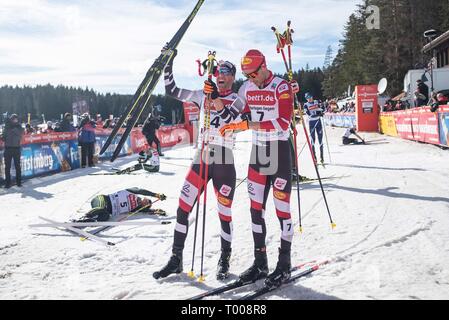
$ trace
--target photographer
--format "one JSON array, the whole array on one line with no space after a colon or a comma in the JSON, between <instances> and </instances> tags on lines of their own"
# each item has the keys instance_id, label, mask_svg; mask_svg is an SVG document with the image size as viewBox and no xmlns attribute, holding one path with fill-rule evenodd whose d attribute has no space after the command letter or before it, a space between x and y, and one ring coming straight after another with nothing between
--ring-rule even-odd
<instances>
[{"instance_id":1,"label":"photographer","mask_svg":"<svg viewBox=\"0 0 449 320\"><path fill-rule=\"evenodd\" d=\"M160 118L150 113L142 128L142 134L146 137L147 141L148 144L151 149L153 142L156 144L157 150L160 156L164 156L163 155L161 151L161 145L159 140L156 135L156 130L160 128Z\"/></svg>"},{"instance_id":2,"label":"photographer","mask_svg":"<svg viewBox=\"0 0 449 320\"><path fill-rule=\"evenodd\" d=\"M65 113L63 120L61 121L59 129L54 131L61 132L74 132L75 130L75 129L71 123L73 119L72 120L72 115L69 113Z\"/></svg>"}]
</instances>

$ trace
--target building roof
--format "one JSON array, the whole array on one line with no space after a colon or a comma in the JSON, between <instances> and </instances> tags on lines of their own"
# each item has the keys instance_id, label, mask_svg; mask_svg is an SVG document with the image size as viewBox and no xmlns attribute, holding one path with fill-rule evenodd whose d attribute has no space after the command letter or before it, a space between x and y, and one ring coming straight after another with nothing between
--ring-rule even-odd
<instances>
[{"instance_id":1,"label":"building roof","mask_svg":"<svg viewBox=\"0 0 449 320\"><path fill-rule=\"evenodd\" d=\"M422 52L425 53L437 47L443 43L447 41L449 41L449 30L447 31L432 41L423 47Z\"/></svg>"}]
</instances>

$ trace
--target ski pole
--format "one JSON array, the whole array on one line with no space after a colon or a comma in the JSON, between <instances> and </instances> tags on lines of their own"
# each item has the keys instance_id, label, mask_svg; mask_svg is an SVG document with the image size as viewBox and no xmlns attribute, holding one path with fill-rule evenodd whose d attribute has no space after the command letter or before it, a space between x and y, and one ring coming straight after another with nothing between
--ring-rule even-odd
<instances>
[{"instance_id":1,"label":"ski pole","mask_svg":"<svg viewBox=\"0 0 449 320\"><path fill-rule=\"evenodd\" d=\"M314 165L318 180L319 180L320 186L327 211L330 221L332 229L333 229L337 226L333 221L327 200L322 183L322 180L319 173L318 167L315 156L314 157L313 151L305 125L301 104L297 104L299 105L300 118L304 128L304 132L306 136L307 142L308 142L311 155ZM291 23L290 20L287 24L287 29L284 34L284 38L288 40L287 46L290 47L293 43L291 35L294 31L291 28ZM289 77L292 77L292 69L287 69L287 74L288 72ZM290 54L289 58L291 61L291 48L288 53ZM279 32L274 32L277 33L278 40L280 37ZM280 50L283 51L283 46L281 46ZM295 103L296 101L296 94L295 96ZM301 224L300 227L301 230Z\"/></svg>"},{"instance_id":2,"label":"ski pole","mask_svg":"<svg viewBox=\"0 0 449 320\"><path fill-rule=\"evenodd\" d=\"M314 166L320 186L323 197L326 207L329 218L330 219L331 227L333 230L336 226L336 225L333 221L328 204L324 189L322 184L322 180L320 175L319 172L318 167L315 156L314 156L312 147L311 146L309 138L307 134L307 130L305 126L305 123L304 118L302 114L302 109L300 105L300 115L307 141L309 145L310 152L313 162Z\"/></svg>"},{"instance_id":3,"label":"ski pole","mask_svg":"<svg viewBox=\"0 0 449 320\"><path fill-rule=\"evenodd\" d=\"M210 104L212 101L211 96L212 95L208 94L207 99L207 104L205 120L205 124L206 132L205 136L206 140L205 168L204 190L203 199L203 219L202 242L201 265L201 273L198 282L205 282L204 272L203 274L204 266L204 256L205 242L206 220L206 215L207 211L206 207L207 203L207 190L209 162L209 141L210 119ZM217 52L209 52L208 57L208 77L210 81L213 77L214 71L214 66L216 61L215 57Z\"/></svg>"},{"instance_id":4,"label":"ski pole","mask_svg":"<svg viewBox=\"0 0 449 320\"><path fill-rule=\"evenodd\" d=\"M202 173L203 169L203 164L202 157L204 149L204 142L203 140L202 145L199 157L200 161L199 170L199 177L197 185L198 195L197 193L196 206L195 224L194 235L193 251L192 256L192 263L190 272L188 274L189 277L193 279L195 277L194 270L195 255L196 247L197 235L198 225L199 211L201 192L202 192L201 179L203 175ZM202 131L203 139L204 137L203 133Z\"/></svg>"},{"instance_id":5,"label":"ski pole","mask_svg":"<svg viewBox=\"0 0 449 320\"><path fill-rule=\"evenodd\" d=\"M247 180L248 176L246 177L242 180L240 182L235 188L235 190L244 182Z\"/></svg>"},{"instance_id":6,"label":"ski pole","mask_svg":"<svg viewBox=\"0 0 449 320\"><path fill-rule=\"evenodd\" d=\"M308 121L309 127L310 138L312 136L312 132L314 132L318 124L318 120L315 124L311 130L310 127L310 120ZM313 154L312 156L313 158L314 163L317 164L317 160L313 151L314 144L312 140L310 143L310 144L312 147L310 149ZM309 136L307 136L307 132L305 126L305 120L302 118L304 129L306 136L307 141L309 138ZM301 112L302 114L302 109Z\"/></svg>"},{"instance_id":7,"label":"ski pole","mask_svg":"<svg viewBox=\"0 0 449 320\"><path fill-rule=\"evenodd\" d=\"M326 142L328 151L329 159L330 163L332 163L330 149L327 135L326 126L324 119L322 120L322 124L325 135Z\"/></svg>"},{"instance_id":8,"label":"ski pole","mask_svg":"<svg viewBox=\"0 0 449 320\"><path fill-rule=\"evenodd\" d=\"M297 140L297 136L295 110L296 99L295 98L292 106L293 110L292 114L293 130L293 140L295 156L295 167L297 198L298 205L299 225L299 230L301 234L303 230L302 225L302 218L300 200L299 177L298 159ZM278 53L281 52L286 69L288 73L288 77L290 82L292 81L293 75L289 66L286 59L284 51L285 41L285 37L282 37L275 27L272 27L272 29L275 34L277 41L277 49ZM291 51L289 51L289 55L290 67L291 65Z\"/></svg>"},{"instance_id":9,"label":"ski pole","mask_svg":"<svg viewBox=\"0 0 449 320\"><path fill-rule=\"evenodd\" d=\"M201 194L203 192L202 188L204 187L204 182L202 186L203 168L204 164L203 163L203 155L205 147L205 124L201 130L202 142L199 157L200 164L199 165L199 177L197 185L198 195L197 193L196 206L195 223L194 238L191 269L188 275L191 279L195 278L194 269L196 249L197 236L198 226L199 210L200 206ZM202 76L201 70L199 68L199 75ZM203 109L204 114L206 117L206 110ZM206 122L204 120L204 125Z\"/></svg>"},{"instance_id":10,"label":"ski pole","mask_svg":"<svg viewBox=\"0 0 449 320\"><path fill-rule=\"evenodd\" d=\"M285 40L285 45L287 45L289 58L289 68L286 69L287 73L288 73L289 79L293 79L292 58L291 47L293 43L292 35L294 31L291 27L291 21L287 21L287 30L285 31L283 36ZM300 114L300 118L303 125L303 127L307 142L309 146L310 152L312 153L312 157L315 164L317 163L315 156L313 153L313 149L309 139L309 135L308 135L303 116L303 112L301 104L296 100L297 98L295 94L295 101L299 107Z\"/></svg>"}]
</instances>

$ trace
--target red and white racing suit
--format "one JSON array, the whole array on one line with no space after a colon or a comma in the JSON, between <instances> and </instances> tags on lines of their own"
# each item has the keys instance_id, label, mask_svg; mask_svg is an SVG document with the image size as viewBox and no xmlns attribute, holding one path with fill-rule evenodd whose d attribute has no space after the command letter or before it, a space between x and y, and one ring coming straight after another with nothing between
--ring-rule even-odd
<instances>
[{"instance_id":1,"label":"red and white racing suit","mask_svg":"<svg viewBox=\"0 0 449 320\"><path fill-rule=\"evenodd\" d=\"M262 89L249 81L245 82L239 91L239 98L233 103L232 107L238 109L244 108L243 115L249 115L252 122L260 122L260 130L253 130L253 144L248 172L248 191L251 202L252 231L256 249L265 249L266 226L264 217L267 199L271 186L273 187L274 204L281 226L281 250L290 250L294 231L292 223L290 210L291 176L292 169L291 150L289 144L289 130L293 109L293 95L289 83L283 79L270 74Z\"/></svg>"},{"instance_id":2,"label":"red and white racing suit","mask_svg":"<svg viewBox=\"0 0 449 320\"><path fill-rule=\"evenodd\" d=\"M223 119L212 104L210 107L210 128L207 135L209 147L208 172L207 181L212 180L217 200L217 209L221 224L221 241L222 249L230 249L232 240L232 213L231 209L234 195L236 180L236 174L232 150L234 145L235 139L233 135L222 137L219 131L222 126L235 120L239 116L239 111L234 111L227 119ZM177 213L177 223L175 228L174 241L174 247L183 248L188 230L188 217L194 206L197 200L198 192L203 193L205 170L206 165L203 165L203 171L200 176L200 156L201 150L199 149L187 175L181 191ZM175 83L172 72L172 65L167 65L164 76L166 89L166 93L176 99L183 101L190 101L196 103L200 108L200 128L202 133L204 130L205 107L208 102L206 97L202 90L195 91L178 88ZM220 95L223 102L227 105L231 105L239 96L235 93L229 91ZM202 145L203 134L199 134L199 145ZM203 154L203 162L205 157Z\"/></svg>"}]
</instances>

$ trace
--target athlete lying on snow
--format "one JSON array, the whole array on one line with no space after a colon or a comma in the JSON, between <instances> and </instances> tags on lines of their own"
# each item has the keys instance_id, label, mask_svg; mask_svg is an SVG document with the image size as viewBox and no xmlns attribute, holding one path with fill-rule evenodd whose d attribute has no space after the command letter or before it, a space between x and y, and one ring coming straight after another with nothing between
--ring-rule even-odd
<instances>
[{"instance_id":1,"label":"athlete lying on snow","mask_svg":"<svg viewBox=\"0 0 449 320\"><path fill-rule=\"evenodd\" d=\"M72 222L85 222L108 221L111 217L115 217L120 215L139 212L151 214L157 214L163 212L157 209L151 209L152 201L145 197L140 197L136 195L155 197L162 201L166 199L165 194L157 194L147 190L138 188L131 188L129 189L121 190L115 193L107 195L98 195L92 199L91 204L92 209L80 219Z\"/></svg>"}]
</instances>

